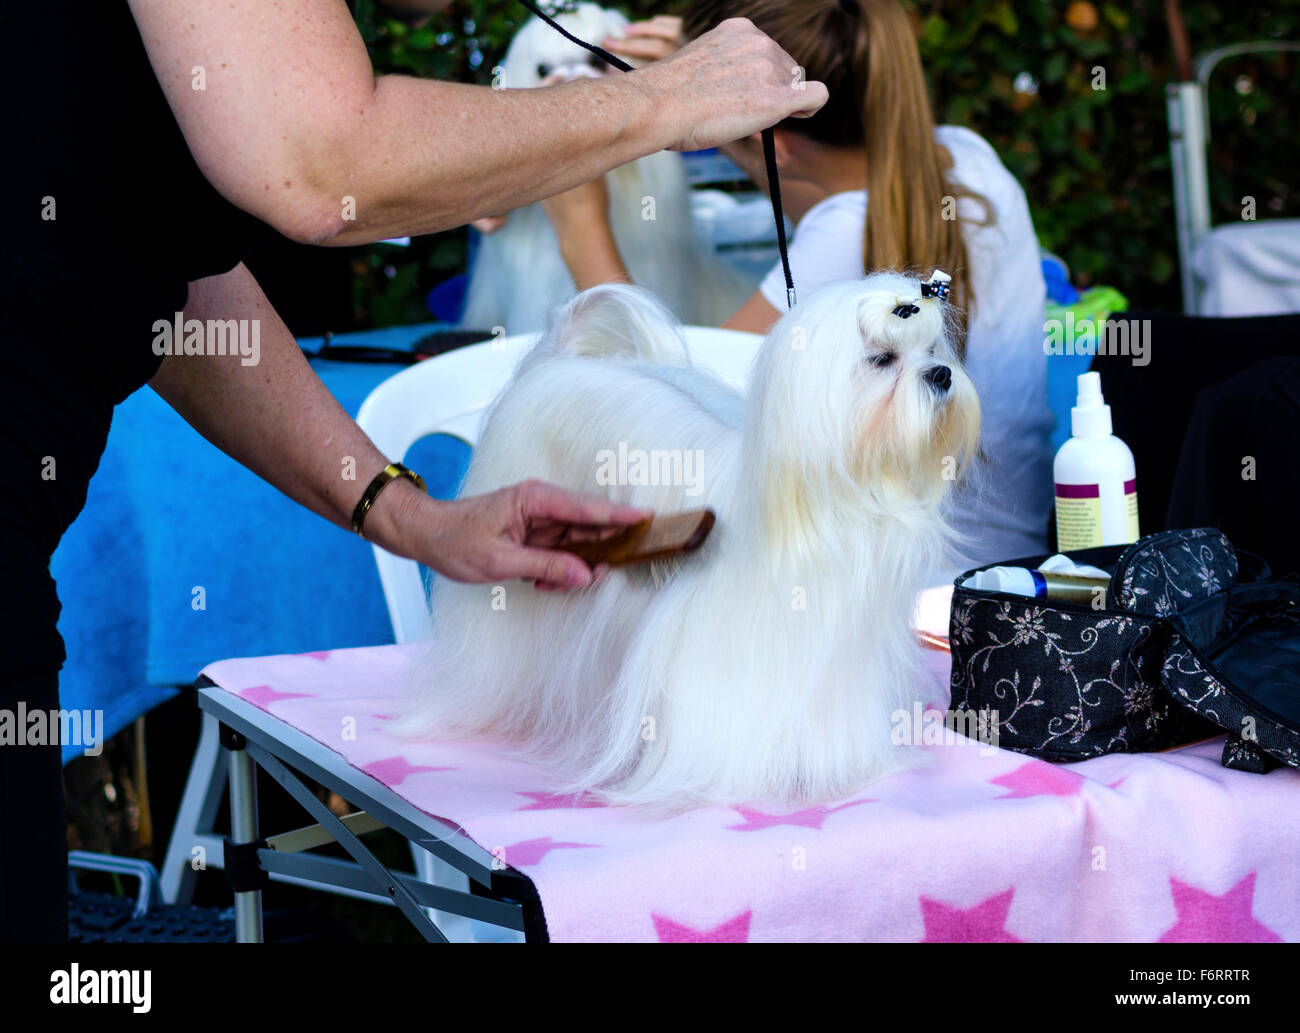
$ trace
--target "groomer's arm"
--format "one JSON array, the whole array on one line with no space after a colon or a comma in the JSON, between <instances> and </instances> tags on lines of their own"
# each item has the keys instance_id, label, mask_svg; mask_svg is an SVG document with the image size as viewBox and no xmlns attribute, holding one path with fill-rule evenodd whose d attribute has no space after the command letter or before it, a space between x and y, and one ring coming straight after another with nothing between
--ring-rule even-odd
<instances>
[{"instance_id":1,"label":"groomer's arm","mask_svg":"<svg viewBox=\"0 0 1300 1033\"><path fill-rule=\"evenodd\" d=\"M364 488L388 463L310 368L294 339L243 265L229 273L191 283L184 318L260 320L260 351L247 366L243 356L167 356L150 385L211 442L300 503L346 529ZM452 579L482 583L522 577L549 588L578 588L589 584L594 573L574 555L547 547L575 528L631 524L648 514L534 481L457 502L435 501L401 478L386 485L365 520L366 538L394 553L418 560Z\"/></svg>"},{"instance_id":2,"label":"groomer's arm","mask_svg":"<svg viewBox=\"0 0 1300 1033\"><path fill-rule=\"evenodd\" d=\"M375 77L365 47L343 0L129 0L162 87L202 171L225 197L299 242L348 245L402 234L434 232L537 201L659 149L708 147L756 131L792 114L815 112L826 100L825 86L812 81L792 90L793 59L745 19L726 22L673 55L637 71L536 90L503 90L395 76Z\"/></svg>"}]
</instances>

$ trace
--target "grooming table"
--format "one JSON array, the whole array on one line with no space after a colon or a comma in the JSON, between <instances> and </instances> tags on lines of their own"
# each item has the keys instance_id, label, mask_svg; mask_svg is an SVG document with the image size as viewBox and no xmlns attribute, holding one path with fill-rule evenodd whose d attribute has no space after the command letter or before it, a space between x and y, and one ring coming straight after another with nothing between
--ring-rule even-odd
<instances>
[{"instance_id":1,"label":"grooming table","mask_svg":"<svg viewBox=\"0 0 1300 1033\"><path fill-rule=\"evenodd\" d=\"M223 662L206 667L198 698L204 712L223 726L222 743L230 750L233 841L226 863L236 874L239 939L258 939L259 881L266 871L342 886L395 903L429 939L441 939L426 907L523 931L528 940L587 941L1269 941L1300 940L1300 773L1287 767L1260 776L1220 767L1221 738L1163 754L1113 755L1062 767L946 734L946 742L924 745L924 763L883 778L849 800L803 809L758 801L747 807L705 807L667 818L550 793L544 773L494 745L404 741L388 731L405 665L421 646L388 646ZM468 875L477 889L472 895L389 874L355 835L379 824L392 828ZM258 844L253 764L284 784L323 826ZM366 812L340 822L293 775L294 770L320 781ZM926 649L927 675L917 697L946 705L947 654ZM357 864L292 851L333 836ZM923 743L943 731L918 703Z\"/></svg>"}]
</instances>

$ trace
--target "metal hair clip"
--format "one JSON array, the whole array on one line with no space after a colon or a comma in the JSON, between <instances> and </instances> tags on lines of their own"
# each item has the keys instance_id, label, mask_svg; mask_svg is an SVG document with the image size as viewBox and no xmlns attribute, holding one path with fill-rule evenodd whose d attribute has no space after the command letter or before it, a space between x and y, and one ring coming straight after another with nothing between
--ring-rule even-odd
<instances>
[{"instance_id":1,"label":"metal hair clip","mask_svg":"<svg viewBox=\"0 0 1300 1033\"><path fill-rule=\"evenodd\" d=\"M920 285L922 298L937 298L943 300L947 299L951 291L950 284L952 277L937 268L932 273L930 279Z\"/></svg>"},{"instance_id":2,"label":"metal hair clip","mask_svg":"<svg viewBox=\"0 0 1300 1033\"><path fill-rule=\"evenodd\" d=\"M896 307L892 310L892 314L901 318L906 319L920 311L919 306L915 303L917 299L910 297L896 296Z\"/></svg>"}]
</instances>

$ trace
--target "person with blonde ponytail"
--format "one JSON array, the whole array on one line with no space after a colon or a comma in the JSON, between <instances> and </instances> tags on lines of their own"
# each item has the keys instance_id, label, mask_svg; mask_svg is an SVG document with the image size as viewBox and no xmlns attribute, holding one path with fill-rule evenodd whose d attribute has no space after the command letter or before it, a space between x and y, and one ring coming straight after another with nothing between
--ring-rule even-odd
<instances>
[{"instance_id":1,"label":"person with blonde ponytail","mask_svg":"<svg viewBox=\"0 0 1300 1033\"><path fill-rule=\"evenodd\" d=\"M958 346L981 397L984 415L980 466L954 495L950 521L962 535L965 559L982 563L1043 553L1052 498L1050 435L1054 421L1046 399L1046 356L1042 347L1046 294L1037 242L1024 192L987 142L969 128L935 125L912 22L898 0L693 0L682 19L663 16L630 26L626 38L594 41L631 61L660 59L728 18L747 18L793 57L792 89L809 80L825 83L830 100L811 117L785 119L774 131L782 197L795 228L788 255L800 299L821 287L886 269L925 274L938 267L953 276L952 300L962 315ZM608 229L608 197L601 178L544 202L577 287L629 279ZM723 326L765 333L787 308L783 270L777 263L742 307ZM760 187L767 185L758 133L722 147Z\"/></svg>"}]
</instances>

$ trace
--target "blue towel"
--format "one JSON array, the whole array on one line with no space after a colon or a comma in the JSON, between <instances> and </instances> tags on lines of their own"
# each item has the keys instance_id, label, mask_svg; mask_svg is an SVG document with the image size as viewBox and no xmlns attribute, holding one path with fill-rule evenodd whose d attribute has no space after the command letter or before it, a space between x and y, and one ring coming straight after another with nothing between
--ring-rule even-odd
<instances>
[{"instance_id":1,"label":"blue towel","mask_svg":"<svg viewBox=\"0 0 1300 1033\"><path fill-rule=\"evenodd\" d=\"M392 635L370 545L297 505L206 442L151 390L143 389L118 406L101 468L92 482L86 508L64 538L51 563L64 605L59 626L69 654L61 676L61 697L65 708L103 709L107 737L193 679L204 665L225 657L311 651L392 642ZM468 447L456 440L438 435L417 443L403 459L425 477L432 495L454 497L468 461ZM345 409L353 416L372 389L402 366L313 360L314 367ZM336 343L405 348L431 328L421 325L338 337ZM81 750L69 747L64 761Z\"/></svg>"}]
</instances>

